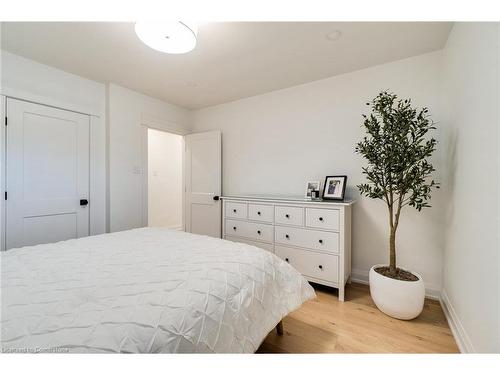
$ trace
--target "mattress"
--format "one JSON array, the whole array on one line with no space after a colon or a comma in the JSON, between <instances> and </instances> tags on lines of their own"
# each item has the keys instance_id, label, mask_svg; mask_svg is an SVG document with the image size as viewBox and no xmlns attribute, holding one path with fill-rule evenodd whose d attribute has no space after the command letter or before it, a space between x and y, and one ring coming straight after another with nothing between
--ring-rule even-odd
<instances>
[{"instance_id":1,"label":"mattress","mask_svg":"<svg viewBox=\"0 0 500 375\"><path fill-rule=\"evenodd\" d=\"M1 346L3 352L103 352L142 353L254 353L266 336L282 318L308 300L315 297L314 290L294 268L271 253L250 245L160 228L143 228L132 230L10 250L1 254Z\"/></svg>"}]
</instances>

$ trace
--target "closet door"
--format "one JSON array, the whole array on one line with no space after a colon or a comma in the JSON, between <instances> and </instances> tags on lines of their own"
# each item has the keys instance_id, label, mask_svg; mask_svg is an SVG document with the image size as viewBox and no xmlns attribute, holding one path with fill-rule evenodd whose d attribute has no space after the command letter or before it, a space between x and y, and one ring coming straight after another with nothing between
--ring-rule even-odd
<instances>
[{"instance_id":1,"label":"closet door","mask_svg":"<svg viewBox=\"0 0 500 375\"><path fill-rule=\"evenodd\" d=\"M89 116L19 100L7 99L7 112L8 124L7 128L6 183L7 198L6 205L6 248L54 242L89 235Z\"/></svg>"},{"instance_id":2,"label":"closet door","mask_svg":"<svg viewBox=\"0 0 500 375\"><path fill-rule=\"evenodd\" d=\"M221 158L222 154L221 147L221 135L220 131L208 132L193 134L185 136L185 166L186 206L185 215L187 232L207 235L219 238L221 237L221 201L218 199L221 194Z\"/></svg>"}]
</instances>

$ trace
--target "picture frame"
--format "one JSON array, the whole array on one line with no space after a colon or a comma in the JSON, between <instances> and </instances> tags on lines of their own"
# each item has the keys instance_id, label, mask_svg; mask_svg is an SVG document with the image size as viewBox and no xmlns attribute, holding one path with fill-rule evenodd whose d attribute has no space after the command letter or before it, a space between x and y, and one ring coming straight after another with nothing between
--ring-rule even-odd
<instances>
[{"instance_id":1,"label":"picture frame","mask_svg":"<svg viewBox=\"0 0 500 375\"><path fill-rule=\"evenodd\" d=\"M309 181L306 183L305 194L305 198L308 199L313 199L312 195L311 197L311 192L312 190L317 191L319 196L320 186L320 181Z\"/></svg>"},{"instance_id":2,"label":"picture frame","mask_svg":"<svg viewBox=\"0 0 500 375\"><path fill-rule=\"evenodd\" d=\"M323 188L322 200L336 200L340 201L344 200L347 183L347 175L341 175L339 176L325 176L325 182Z\"/></svg>"}]
</instances>

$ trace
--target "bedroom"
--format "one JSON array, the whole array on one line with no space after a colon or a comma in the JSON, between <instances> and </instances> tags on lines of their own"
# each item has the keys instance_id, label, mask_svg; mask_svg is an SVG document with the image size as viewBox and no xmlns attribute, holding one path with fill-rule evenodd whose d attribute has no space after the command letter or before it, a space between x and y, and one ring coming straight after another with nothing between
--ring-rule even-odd
<instances>
[{"instance_id":1,"label":"bedroom","mask_svg":"<svg viewBox=\"0 0 500 375\"><path fill-rule=\"evenodd\" d=\"M2 255L2 352L125 353L500 353L499 268L499 89L500 23L435 21L428 19L400 22L345 22L294 17L279 23L254 18L246 22L135 22L74 21L20 22L24 17L10 17L1 23L1 116L6 125L1 133L2 195L0 220Z\"/></svg>"}]
</instances>

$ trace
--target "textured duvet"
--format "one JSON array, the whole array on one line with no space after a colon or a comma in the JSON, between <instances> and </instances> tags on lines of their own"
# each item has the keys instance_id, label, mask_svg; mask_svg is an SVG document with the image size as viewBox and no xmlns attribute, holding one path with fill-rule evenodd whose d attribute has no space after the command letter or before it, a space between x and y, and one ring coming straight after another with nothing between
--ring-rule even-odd
<instances>
[{"instance_id":1,"label":"textured duvet","mask_svg":"<svg viewBox=\"0 0 500 375\"><path fill-rule=\"evenodd\" d=\"M164 353L192 352L227 353L254 353L265 337L284 316L315 295L313 289L298 272L273 254L249 245L159 228L142 228L133 230L11 250L1 254L1 344L3 352L95 352Z\"/></svg>"}]
</instances>

